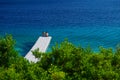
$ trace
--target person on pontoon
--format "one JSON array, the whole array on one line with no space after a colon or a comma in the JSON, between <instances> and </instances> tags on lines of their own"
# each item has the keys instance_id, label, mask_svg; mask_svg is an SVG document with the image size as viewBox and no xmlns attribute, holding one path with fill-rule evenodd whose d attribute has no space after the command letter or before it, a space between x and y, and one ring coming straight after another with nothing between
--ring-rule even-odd
<instances>
[{"instance_id":1,"label":"person on pontoon","mask_svg":"<svg viewBox=\"0 0 120 80\"><path fill-rule=\"evenodd\" d=\"M45 37L45 32L42 32L42 37Z\"/></svg>"},{"instance_id":2,"label":"person on pontoon","mask_svg":"<svg viewBox=\"0 0 120 80\"><path fill-rule=\"evenodd\" d=\"M47 38L49 35L47 31L45 35Z\"/></svg>"}]
</instances>

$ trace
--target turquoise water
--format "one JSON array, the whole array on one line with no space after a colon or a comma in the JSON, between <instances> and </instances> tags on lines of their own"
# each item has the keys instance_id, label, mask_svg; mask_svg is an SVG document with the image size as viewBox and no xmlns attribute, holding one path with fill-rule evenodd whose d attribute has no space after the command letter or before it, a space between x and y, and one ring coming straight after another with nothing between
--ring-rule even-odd
<instances>
[{"instance_id":1,"label":"turquoise water","mask_svg":"<svg viewBox=\"0 0 120 80\"><path fill-rule=\"evenodd\" d=\"M13 34L13 38L16 40L17 46L16 44L17 50L19 50L22 55L26 55L24 54L27 53L38 38L41 35L42 31L48 31L50 35L51 37L52 35L52 40L48 50L49 52L51 48L55 43L56 42L60 43L61 42L66 38L71 42L77 46L82 45L80 46L87 47L89 45L91 46L94 51L98 51L99 50L99 46L102 46L107 48L111 48L115 49L117 44L120 42L120 28L118 27L102 26L89 26L85 27L87 26L82 27L78 26L60 26L55 28L51 27L47 28L46 27L42 29L38 26L34 27L34 30L32 25L30 28L30 26L26 26L22 28L20 27L16 28L15 30L15 28L11 29L13 28L8 29L8 32L5 28L6 32L6 33L10 33Z\"/></svg>"},{"instance_id":2,"label":"turquoise water","mask_svg":"<svg viewBox=\"0 0 120 80\"><path fill-rule=\"evenodd\" d=\"M20 53L20 54L24 56L27 53L43 31L45 31L49 32L50 36L52 36L52 40L50 45L48 49L49 52L51 48L56 42L60 43L66 38L77 46L81 45L81 46L85 47L89 45L91 46L94 51L99 51L98 47L101 46L108 48L109 47L115 49L116 45L120 43L120 1L118 0L103 0L97 1L99 0L93 0L92 2L89 0L65 0L67 1L61 0L60 1L54 0L50 0L52 1L46 0L37 1L39 0L32 1L34 0L27 1L23 1L17 0L19 1L10 0L5 1L0 1L0 35L5 35L6 33L14 35L13 36L13 37L16 41L16 48Z\"/></svg>"}]
</instances>

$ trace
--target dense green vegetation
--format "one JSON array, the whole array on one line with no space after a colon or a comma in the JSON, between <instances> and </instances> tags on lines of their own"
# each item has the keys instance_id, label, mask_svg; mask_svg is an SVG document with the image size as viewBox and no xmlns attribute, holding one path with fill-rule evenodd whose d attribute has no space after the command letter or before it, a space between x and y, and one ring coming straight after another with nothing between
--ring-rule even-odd
<instances>
[{"instance_id":1,"label":"dense green vegetation","mask_svg":"<svg viewBox=\"0 0 120 80\"><path fill-rule=\"evenodd\" d=\"M114 53L112 50L113 49L106 49L102 47L100 47L100 51L98 53L94 53L91 49L90 47L85 48L79 47L74 46L73 44L67 41L65 41L58 45L57 43L53 48L52 46L52 51L48 53L42 53L38 52L38 50L33 51L33 53L37 56L35 57L40 57L41 59L39 62L35 63L30 63L25 59L23 57L19 56L17 51L14 48L14 44L15 42L10 35L7 35L7 36L0 38L0 80L120 80L120 75L119 77L120 71L120 50L119 45Z\"/></svg>"}]
</instances>

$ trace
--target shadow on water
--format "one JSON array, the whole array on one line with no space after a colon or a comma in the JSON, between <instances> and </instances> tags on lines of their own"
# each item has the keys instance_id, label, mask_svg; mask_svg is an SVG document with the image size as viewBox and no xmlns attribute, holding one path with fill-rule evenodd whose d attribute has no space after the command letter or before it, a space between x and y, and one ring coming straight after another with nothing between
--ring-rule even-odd
<instances>
[{"instance_id":1,"label":"shadow on water","mask_svg":"<svg viewBox=\"0 0 120 80\"><path fill-rule=\"evenodd\" d=\"M34 42L27 42L22 44L24 45L20 48L22 48L22 51L20 52L22 56L25 56L27 54L34 44Z\"/></svg>"}]
</instances>

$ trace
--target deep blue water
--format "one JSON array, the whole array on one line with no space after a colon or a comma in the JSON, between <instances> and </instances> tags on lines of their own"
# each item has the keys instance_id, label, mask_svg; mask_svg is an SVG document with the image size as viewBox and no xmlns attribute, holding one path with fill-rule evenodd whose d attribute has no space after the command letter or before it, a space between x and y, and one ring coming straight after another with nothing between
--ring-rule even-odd
<instances>
[{"instance_id":1,"label":"deep blue water","mask_svg":"<svg viewBox=\"0 0 120 80\"><path fill-rule=\"evenodd\" d=\"M8 0L4 1L0 0L0 35L5 35L6 33L14 35L13 36L13 37L16 41L16 49L19 50L19 51L21 55L25 55L26 54L43 31L47 31L52 36L52 40L50 46L50 47L54 45L55 41L56 42L60 43L62 41L66 38L77 46L80 45L84 47L90 45L94 51L98 51L98 46L103 46L107 48L109 47L115 49L116 45L120 43L120 0L69 0L25 0L27 1L21 0Z\"/></svg>"}]
</instances>

